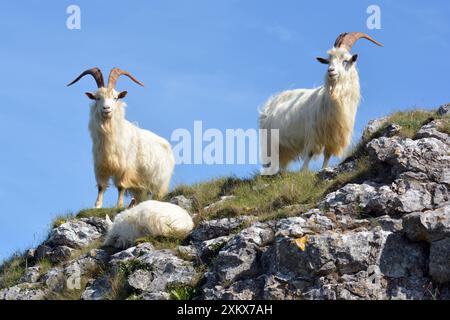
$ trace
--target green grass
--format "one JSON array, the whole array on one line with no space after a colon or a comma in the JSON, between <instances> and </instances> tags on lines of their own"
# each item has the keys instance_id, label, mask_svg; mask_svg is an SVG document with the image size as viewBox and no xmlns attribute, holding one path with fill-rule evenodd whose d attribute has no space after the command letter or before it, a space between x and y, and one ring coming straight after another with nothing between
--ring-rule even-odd
<instances>
[{"instance_id":1,"label":"green grass","mask_svg":"<svg viewBox=\"0 0 450 320\"><path fill-rule=\"evenodd\" d=\"M363 180L371 175L373 171L367 158L363 156L357 163L357 167L353 172L341 174L331 181L320 180L315 172L292 172L271 176L265 176L255 175L249 179L223 178L203 184L197 184L191 187L181 186L174 191L173 195L181 194L195 199L198 214L196 223L202 220L206 220L245 215L254 216L256 220L265 221L299 215L316 206L317 202L326 194L337 189L350 182ZM180 243L169 239L163 239L145 238L140 241L156 243L159 248L176 247ZM231 195L235 197L217 205L210 209L204 211L204 207L219 200L222 195Z\"/></svg>"},{"instance_id":2,"label":"green grass","mask_svg":"<svg viewBox=\"0 0 450 320\"><path fill-rule=\"evenodd\" d=\"M165 249L174 249L178 247L182 243L182 239L175 237L153 236L145 236L147 237L143 237L136 239L136 245L138 245L142 243L151 243L154 247L156 250Z\"/></svg>"},{"instance_id":3,"label":"green grass","mask_svg":"<svg viewBox=\"0 0 450 320\"><path fill-rule=\"evenodd\" d=\"M434 111L416 110L411 111L397 112L390 115L386 124L380 129L381 131L386 128L389 124L394 123L402 126L398 135L402 137L407 138L413 139L419 130L424 124L432 119L436 119L440 117L438 113Z\"/></svg>"},{"instance_id":4,"label":"green grass","mask_svg":"<svg viewBox=\"0 0 450 320\"><path fill-rule=\"evenodd\" d=\"M74 218L74 214L70 212L68 213L63 215L59 215L54 218L52 224L52 228L56 228L60 226L70 220Z\"/></svg>"},{"instance_id":5,"label":"green grass","mask_svg":"<svg viewBox=\"0 0 450 320\"><path fill-rule=\"evenodd\" d=\"M10 258L1 265L0 270L0 289L11 287L17 284L22 276L26 273L27 264L26 260L23 254L17 253Z\"/></svg>"},{"instance_id":6,"label":"green grass","mask_svg":"<svg viewBox=\"0 0 450 320\"><path fill-rule=\"evenodd\" d=\"M124 210L124 208L120 208L115 207L111 208L106 208L94 209L96 208L85 209L81 210L76 216L77 219L84 218L96 217L105 218L107 214L112 219L119 213Z\"/></svg>"},{"instance_id":7,"label":"green grass","mask_svg":"<svg viewBox=\"0 0 450 320\"><path fill-rule=\"evenodd\" d=\"M229 191L235 184L239 184L243 180L233 177L223 177L225 178L220 178L201 183L196 184L189 186L185 185L181 185L175 188L175 190L168 195L165 199L169 199L175 196L182 195L193 199L193 210L199 212L203 211L203 208L210 204L219 200L222 195L227 195Z\"/></svg>"},{"instance_id":8,"label":"green grass","mask_svg":"<svg viewBox=\"0 0 450 320\"><path fill-rule=\"evenodd\" d=\"M167 292L170 294L170 299L175 300L192 300L192 299L195 295L197 291L195 287L190 286L186 285L172 285L167 288Z\"/></svg>"}]
</instances>

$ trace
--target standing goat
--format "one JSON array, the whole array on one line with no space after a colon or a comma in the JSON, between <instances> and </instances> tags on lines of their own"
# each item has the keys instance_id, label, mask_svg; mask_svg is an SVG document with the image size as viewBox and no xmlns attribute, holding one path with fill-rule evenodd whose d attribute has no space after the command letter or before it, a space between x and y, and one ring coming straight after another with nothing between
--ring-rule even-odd
<instances>
[{"instance_id":1,"label":"standing goat","mask_svg":"<svg viewBox=\"0 0 450 320\"><path fill-rule=\"evenodd\" d=\"M329 58L316 58L319 62L328 65L328 71L325 80L325 85L315 89L301 89L286 91L269 99L260 113L259 122L260 128L269 130L274 129L279 129L279 162L281 170L285 170L289 163L301 157L304 161L302 170L307 170L311 159L317 155L324 154L323 168L327 168L331 155L340 156L348 145L350 144L357 110L360 100L360 86L356 63L358 56L350 53L353 44L360 38L365 38L380 46L383 46L365 33L357 32L341 34L337 39L332 49L328 51ZM261 151L263 160L267 151L267 145L262 145Z\"/></svg>"},{"instance_id":2,"label":"standing goat","mask_svg":"<svg viewBox=\"0 0 450 320\"><path fill-rule=\"evenodd\" d=\"M85 71L67 86L72 85L86 75L92 75L98 85L98 91L94 93L86 92L88 98L95 101L91 106L89 128L93 144L93 151L95 175L98 187L98 196L95 204L95 208L101 208L103 204L103 196L111 177L118 190L118 196L117 207L123 207L124 193L128 190L135 198L140 203L149 192L159 197L165 196L168 190L175 163L171 147L169 142L153 133L139 128L125 119L125 103L120 100L127 96L127 91L117 92L115 88L117 80L121 75L125 75L137 84L144 86L128 72L117 68L111 70L108 81L109 86L105 87L103 76L99 68L93 68Z\"/></svg>"}]
</instances>

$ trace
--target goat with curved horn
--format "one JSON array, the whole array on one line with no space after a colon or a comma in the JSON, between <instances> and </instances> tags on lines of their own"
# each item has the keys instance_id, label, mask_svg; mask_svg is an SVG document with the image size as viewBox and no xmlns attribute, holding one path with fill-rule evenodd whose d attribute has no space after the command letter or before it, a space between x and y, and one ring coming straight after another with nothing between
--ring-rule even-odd
<instances>
[{"instance_id":1,"label":"goat with curved horn","mask_svg":"<svg viewBox=\"0 0 450 320\"><path fill-rule=\"evenodd\" d=\"M98 88L100 88L104 87L104 81L103 76L101 70L97 67L96 67L86 70L74 80L66 86L70 86L74 84L80 80L83 77L87 75L92 75L95 80L97 84Z\"/></svg>"},{"instance_id":2,"label":"goat with curved horn","mask_svg":"<svg viewBox=\"0 0 450 320\"><path fill-rule=\"evenodd\" d=\"M128 72L115 67L110 71L107 88L105 86L101 71L97 67L85 71L68 86L75 83L85 75L92 75L97 82L98 90L94 92L85 92L86 96L93 101L90 114L89 128L93 144L94 170L98 188L98 192L95 207L100 209L103 204L103 197L111 178L118 191L117 207L123 207L125 192L128 191L135 199L137 203L141 202L146 199L150 192L154 197L162 198L168 192L175 163L170 142L150 131L139 128L125 118L125 104L123 100L127 95L127 91L117 92L115 88L117 80L121 75L125 75L138 84L144 86L141 82L136 79Z\"/></svg>"},{"instance_id":3,"label":"goat with curved horn","mask_svg":"<svg viewBox=\"0 0 450 320\"><path fill-rule=\"evenodd\" d=\"M332 156L341 156L350 143L353 131L357 110L360 100L360 87L359 76L356 66L358 55L349 52L358 39L364 38L380 46L384 46L363 32L340 33L335 42L334 47L329 50L327 58L318 57L317 61L328 66L324 85L314 89L298 89L285 91L269 99L260 113L259 122L261 129L266 129L269 134L272 129L279 129L279 157L278 168L276 160L269 157L269 151L272 147L269 143L263 142L260 149L265 174L271 174L280 170L286 170L289 164L299 158L303 158L303 169L307 170L311 159L322 154L324 155L323 168L328 167L329 161Z\"/></svg>"},{"instance_id":4,"label":"goat with curved horn","mask_svg":"<svg viewBox=\"0 0 450 320\"><path fill-rule=\"evenodd\" d=\"M339 35L335 42L334 47L337 48L343 48L348 50L349 51L351 50L353 46L359 39L363 38L368 40L374 43L379 46L383 47L383 45L366 34L362 32L351 32L347 33L343 33Z\"/></svg>"},{"instance_id":5,"label":"goat with curved horn","mask_svg":"<svg viewBox=\"0 0 450 320\"><path fill-rule=\"evenodd\" d=\"M121 75L124 75L128 77L133 81L138 84L142 86L144 86L144 84L139 81L135 78L127 71L123 70L119 68L113 68L110 73L108 80L108 89L115 89L117 80Z\"/></svg>"}]
</instances>

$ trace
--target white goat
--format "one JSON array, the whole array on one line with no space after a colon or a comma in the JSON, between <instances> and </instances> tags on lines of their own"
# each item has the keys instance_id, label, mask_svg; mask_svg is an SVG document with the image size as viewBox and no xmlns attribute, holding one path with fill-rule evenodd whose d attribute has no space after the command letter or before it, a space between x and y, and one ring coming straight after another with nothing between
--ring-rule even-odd
<instances>
[{"instance_id":1,"label":"white goat","mask_svg":"<svg viewBox=\"0 0 450 320\"><path fill-rule=\"evenodd\" d=\"M194 224L192 219L187 211L176 205L170 203L151 200L143 202L132 208L128 209L117 215L113 223L107 215L108 232L104 244L108 246L113 246L119 248L126 248L134 244L136 239L146 236L173 236L182 238L192 231Z\"/></svg>"},{"instance_id":2,"label":"white goat","mask_svg":"<svg viewBox=\"0 0 450 320\"><path fill-rule=\"evenodd\" d=\"M115 68L111 70L108 81L109 86L105 87L102 73L97 67L85 71L77 78L68 85L69 86L75 83L85 75L92 75L96 81L99 90L94 93L87 92L86 94L90 99L95 101L91 106L89 128L93 144L93 151L95 175L98 187L98 196L95 204L95 208L101 208L103 204L103 195L107 188L109 179L112 178L119 194L117 203L117 207L123 207L123 203L125 191L130 192L138 202L142 201L149 192L158 197L162 197L168 192L169 186L175 163L170 143L153 133L139 128L125 119L125 103L121 101L127 94L127 90L119 93L115 89L116 81L121 75L125 75L138 84L144 86L128 72Z\"/></svg>"},{"instance_id":3,"label":"white goat","mask_svg":"<svg viewBox=\"0 0 450 320\"><path fill-rule=\"evenodd\" d=\"M304 161L302 170L307 170L311 159L316 156L324 153L323 169L327 167L331 156L340 156L350 143L357 109L360 99L360 90L359 77L356 68L357 55L349 54L353 45L359 38L365 38L382 47L382 45L364 33L342 33L337 39L333 48L328 51L329 59L317 58L318 61L324 64L328 64L328 72L325 78L325 85L315 89L301 89L286 91L271 98L262 109L259 119L260 129L267 129L269 133L271 129L279 129L279 166L281 170L285 170L289 163L301 157ZM263 144L261 150L263 160L270 147Z\"/></svg>"}]
</instances>

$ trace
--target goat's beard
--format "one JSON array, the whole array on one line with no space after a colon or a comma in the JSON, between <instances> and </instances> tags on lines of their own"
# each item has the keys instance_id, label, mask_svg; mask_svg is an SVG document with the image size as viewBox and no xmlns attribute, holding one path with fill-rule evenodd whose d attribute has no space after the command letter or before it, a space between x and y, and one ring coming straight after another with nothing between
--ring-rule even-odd
<instances>
[{"instance_id":1,"label":"goat's beard","mask_svg":"<svg viewBox=\"0 0 450 320\"><path fill-rule=\"evenodd\" d=\"M109 113L102 113L101 116L102 120L105 121L111 120L113 116L113 113L111 112Z\"/></svg>"}]
</instances>

